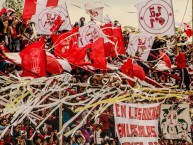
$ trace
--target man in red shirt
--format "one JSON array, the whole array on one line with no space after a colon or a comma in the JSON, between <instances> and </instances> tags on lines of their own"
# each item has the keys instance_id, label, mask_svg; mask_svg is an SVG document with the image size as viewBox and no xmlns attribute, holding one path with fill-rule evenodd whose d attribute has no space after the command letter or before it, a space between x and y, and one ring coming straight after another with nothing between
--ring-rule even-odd
<instances>
[{"instance_id":1,"label":"man in red shirt","mask_svg":"<svg viewBox=\"0 0 193 145\"><path fill-rule=\"evenodd\" d=\"M182 49L179 47L177 47L176 62L177 68L179 69L180 73L180 77L181 79L179 88L181 89L182 87L183 82L186 86L186 90L190 90L190 80L188 72L186 68L186 54L190 53L192 50L192 48L186 51L187 52L182 52Z\"/></svg>"},{"instance_id":2,"label":"man in red shirt","mask_svg":"<svg viewBox=\"0 0 193 145\"><path fill-rule=\"evenodd\" d=\"M6 52L4 45L4 41L2 37L4 36L0 36L0 71L2 71L5 64L5 61L3 57L5 54L5 50Z\"/></svg>"}]
</instances>

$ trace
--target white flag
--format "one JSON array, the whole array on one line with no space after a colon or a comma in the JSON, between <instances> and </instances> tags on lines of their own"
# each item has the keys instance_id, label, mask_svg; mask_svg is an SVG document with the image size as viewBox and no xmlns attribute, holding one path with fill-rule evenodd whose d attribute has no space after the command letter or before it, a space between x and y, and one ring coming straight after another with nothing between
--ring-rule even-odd
<instances>
[{"instance_id":1,"label":"white flag","mask_svg":"<svg viewBox=\"0 0 193 145\"><path fill-rule=\"evenodd\" d=\"M105 43L109 41L108 39L102 31L99 26L98 26L93 22L91 22L86 25L80 28L79 29L79 35L80 33L79 42L79 47L83 47L88 44L95 42L98 38L103 37L104 39L104 41Z\"/></svg>"},{"instance_id":2,"label":"white flag","mask_svg":"<svg viewBox=\"0 0 193 145\"><path fill-rule=\"evenodd\" d=\"M5 0L0 0L0 11L3 7L4 2L5 4Z\"/></svg>"},{"instance_id":3,"label":"white flag","mask_svg":"<svg viewBox=\"0 0 193 145\"><path fill-rule=\"evenodd\" d=\"M60 4L62 5L58 4L57 6L47 7L45 1L39 0L38 1L36 7L36 12L34 16L32 17L32 21L36 23L35 27L38 34L51 34L50 28L51 28L58 15L60 15L63 22L59 30L71 30L72 28L68 12L67 8L66 3Z\"/></svg>"},{"instance_id":4,"label":"white flag","mask_svg":"<svg viewBox=\"0 0 193 145\"><path fill-rule=\"evenodd\" d=\"M142 32L157 35L167 35L167 34L171 35L175 35L175 29L174 16L172 2L171 0L145 0L137 4L138 16L139 22L139 26L140 32Z\"/></svg>"},{"instance_id":5,"label":"white flag","mask_svg":"<svg viewBox=\"0 0 193 145\"><path fill-rule=\"evenodd\" d=\"M108 15L106 14L104 17L104 22L105 24L112 23L112 22Z\"/></svg>"},{"instance_id":6,"label":"white flag","mask_svg":"<svg viewBox=\"0 0 193 145\"><path fill-rule=\"evenodd\" d=\"M141 59L145 61L147 60L151 49L154 41L155 37L154 35L144 34L136 34L130 33L129 38L130 38L127 51L129 55L135 56L136 52L140 53L138 55Z\"/></svg>"},{"instance_id":7,"label":"white flag","mask_svg":"<svg viewBox=\"0 0 193 145\"><path fill-rule=\"evenodd\" d=\"M92 4L88 3L86 3L85 6L86 13L90 15L91 18L97 21L98 21L102 22L103 18L103 8L105 7L97 7Z\"/></svg>"}]
</instances>

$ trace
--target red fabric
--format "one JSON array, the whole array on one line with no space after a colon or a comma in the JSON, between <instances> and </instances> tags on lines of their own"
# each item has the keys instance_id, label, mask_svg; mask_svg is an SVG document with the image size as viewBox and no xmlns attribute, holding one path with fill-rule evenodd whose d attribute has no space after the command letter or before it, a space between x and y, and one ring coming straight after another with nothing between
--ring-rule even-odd
<instances>
[{"instance_id":1,"label":"red fabric","mask_svg":"<svg viewBox=\"0 0 193 145\"><path fill-rule=\"evenodd\" d=\"M91 60L93 60L92 66L96 69L105 70L107 70L107 62L105 57L104 44L104 39L102 38L97 39L92 45L91 50L91 52L89 54Z\"/></svg>"},{"instance_id":2,"label":"red fabric","mask_svg":"<svg viewBox=\"0 0 193 145\"><path fill-rule=\"evenodd\" d=\"M69 54L69 50L73 48L77 48L78 46L77 47L78 37L78 28L75 28L65 33L63 33L59 35L53 35L52 37L54 44L55 48L54 51L54 55L61 58L65 58L68 57ZM76 35L73 35L74 34Z\"/></svg>"},{"instance_id":3,"label":"red fabric","mask_svg":"<svg viewBox=\"0 0 193 145\"><path fill-rule=\"evenodd\" d=\"M6 11L8 9L2 8L0 12L0 15L3 15Z\"/></svg>"},{"instance_id":4,"label":"red fabric","mask_svg":"<svg viewBox=\"0 0 193 145\"><path fill-rule=\"evenodd\" d=\"M165 63L168 68L171 68L171 60L170 59L165 53L161 52L160 53L160 57L163 56L163 59Z\"/></svg>"},{"instance_id":5,"label":"red fabric","mask_svg":"<svg viewBox=\"0 0 193 145\"><path fill-rule=\"evenodd\" d=\"M48 0L47 3L46 7L57 6L58 4L58 0Z\"/></svg>"},{"instance_id":6,"label":"red fabric","mask_svg":"<svg viewBox=\"0 0 193 145\"><path fill-rule=\"evenodd\" d=\"M184 23L184 31L189 38L192 36L192 29L190 25L186 23Z\"/></svg>"},{"instance_id":7,"label":"red fabric","mask_svg":"<svg viewBox=\"0 0 193 145\"><path fill-rule=\"evenodd\" d=\"M36 11L36 6L37 0L25 0L24 5L24 7L22 17L23 20L30 20L33 14L34 15Z\"/></svg>"},{"instance_id":8,"label":"red fabric","mask_svg":"<svg viewBox=\"0 0 193 145\"><path fill-rule=\"evenodd\" d=\"M102 131L108 131L109 129L109 120L107 114L103 113L102 113L99 118L99 123L102 124Z\"/></svg>"},{"instance_id":9,"label":"red fabric","mask_svg":"<svg viewBox=\"0 0 193 145\"><path fill-rule=\"evenodd\" d=\"M46 55L44 49L44 41L42 38L41 40L26 47L23 51L18 54L20 55L22 62L22 67L24 68L21 76L23 77L28 76L34 77L34 78L46 76Z\"/></svg>"},{"instance_id":10,"label":"red fabric","mask_svg":"<svg viewBox=\"0 0 193 145\"><path fill-rule=\"evenodd\" d=\"M78 66L89 65L91 65L91 63L87 62L85 62L86 51L90 48L91 48L92 44L90 44L86 45L86 46L82 48L77 48L79 47L69 49L69 54L66 58L70 63Z\"/></svg>"},{"instance_id":11,"label":"red fabric","mask_svg":"<svg viewBox=\"0 0 193 145\"><path fill-rule=\"evenodd\" d=\"M115 41L117 44L117 50L118 54L126 54L126 50L125 49L123 36L121 26L117 26L119 27L115 27L113 30L113 35L116 39L116 41Z\"/></svg>"},{"instance_id":12,"label":"red fabric","mask_svg":"<svg viewBox=\"0 0 193 145\"><path fill-rule=\"evenodd\" d=\"M50 29L51 32L57 32L62 24L63 23L63 19L62 21L61 16L58 15L58 16L54 22L51 28Z\"/></svg>"},{"instance_id":13,"label":"red fabric","mask_svg":"<svg viewBox=\"0 0 193 145\"><path fill-rule=\"evenodd\" d=\"M102 30L105 35L107 35L107 38L113 42L114 42L114 38L111 36L113 36L113 32L112 25L113 24L110 23L106 24L102 26L101 27ZM115 50L115 47L112 43L108 42L104 44L105 50L105 56L117 57L116 56L116 54L114 48Z\"/></svg>"},{"instance_id":14,"label":"red fabric","mask_svg":"<svg viewBox=\"0 0 193 145\"><path fill-rule=\"evenodd\" d=\"M124 63L124 64L120 69L123 73L132 78L134 77L133 72L133 68L132 59L128 59L126 63ZM134 82L129 80L128 81L131 86L134 86Z\"/></svg>"},{"instance_id":15,"label":"red fabric","mask_svg":"<svg viewBox=\"0 0 193 145\"><path fill-rule=\"evenodd\" d=\"M53 57L51 56L46 55L48 56L46 56L47 60L47 68L46 69L49 73L54 74L61 74L63 71L63 69L59 62Z\"/></svg>"},{"instance_id":16,"label":"red fabric","mask_svg":"<svg viewBox=\"0 0 193 145\"><path fill-rule=\"evenodd\" d=\"M133 72L134 76L140 79L141 80L145 80L145 77L146 75L142 67L141 67L137 64L133 64Z\"/></svg>"},{"instance_id":17,"label":"red fabric","mask_svg":"<svg viewBox=\"0 0 193 145\"><path fill-rule=\"evenodd\" d=\"M179 54L176 58L176 62L177 68L186 68L186 61L185 54L183 53L179 53Z\"/></svg>"}]
</instances>

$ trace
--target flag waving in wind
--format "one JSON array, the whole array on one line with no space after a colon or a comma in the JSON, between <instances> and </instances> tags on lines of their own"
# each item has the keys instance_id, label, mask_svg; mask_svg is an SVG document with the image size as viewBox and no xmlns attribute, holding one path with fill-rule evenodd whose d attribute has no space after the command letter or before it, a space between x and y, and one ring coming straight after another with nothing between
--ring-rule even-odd
<instances>
[{"instance_id":1,"label":"flag waving in wind","mask_svg":"<svg viewBox=\"0 0 193 145\"><path fill-rule=\"evenodd\" d=\"M30 20L36 23L35 27L38 34L51 34L52 32L50 30L55 20L60 16L62 21L63 21L59 30L71 30L72 26L71 25L67 8L66 3L61 0L25 0L24 4L24 8L23 12L22 17L24 20Z\"/></svg>"},{"instance_id":2,"label":"flag waving in wind","mask_svg":"<svg viewBox=\"0 0 193 145\"><path fill-rule=\"evenodd\" d=\"M64 33L57 35L52 35L52 39L54 43L54 48L55 46L54 52L55 56L59 57L60 58L65 58L69 55L70 51L70 49L75 48L77 48L78 36L78 28L75 28L71 30L65 33Z\"/></svg>"},{"instance_id":3,"label":"flag waving in wind","mask_svg":"<svg viewBox=\"0 0 193 145\"><path fill-rule=\"evenodd\" d=\"M137 5L136 4L138 12L139 26L140 32L157 35L157 34L162 35L167 35L167 34L171 35L175 35L174 15L173 11L172 0L142 0L144 1L140 1Z\"/></svg>"},{"instance_id":4,"label":"flag waving in wind","mask_svg":"<svg viewBox=\"0 0 193 145\"><path fill-rule=\"evenodd\" d=\"M103 18L103 8L105 7L98 7L93 4L89 3L86 3L85 6L86 13L90 15L91 18L97 21L98 21L102 22Z\"/></svg>"},{"instance_id":5,"label":"flag waving in wind","mask_svg":"<svg viewBox=\"0 0 193 145\"><path fill-rule=\"evenodd\" d=\"M22 74L23 77L30 76L36 78L39 76L40 77L46 76L46 55L44 49L44 41L43 39L39 39L41 40L28 46L19 54L21 58L22 62L22 67L24 68Z\"/></svg>"},{"instance_id":6,"label":"flag waving in wind","mask_svg":"<svg viewBox=\"0 0 193 145\"><path fill-rule=\"evenodd\" d=\"M91 22L86 25L80 28L79 31L80 35L79 40L79 47L83 47L87 45L87 44L91 44L95 42L97 39L101 37L104 38L105 43L109 41L109 40L102 31L99 26L98 26L93 22Z\"/></svg>"}]
</instances>

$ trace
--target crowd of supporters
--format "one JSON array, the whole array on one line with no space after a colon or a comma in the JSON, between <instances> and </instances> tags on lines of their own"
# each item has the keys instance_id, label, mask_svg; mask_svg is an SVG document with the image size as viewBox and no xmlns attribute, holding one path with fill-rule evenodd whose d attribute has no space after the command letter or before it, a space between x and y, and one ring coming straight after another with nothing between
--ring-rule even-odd
<instances>
[{"instance_id":1,"label":"crowd of supporters","mask_svg":"<svg viewBox=\"0 0 193 145\"><path fill-rule=\"evenodd\" d=\"M0 22L0 70L1 74L8 75L16 71L20 71L23 69L16 64L11 63L6 61L3 56L7 52L21 52L25 47L37 40L34 36L33 29L32 27L33 23L31 22L26 23L21 20L14 11L10 9L5 12L1 15ZM59 138L58 134L59 128L59 119L58 110L56 110L54 114L50 116L38 131L35 135L33 135L35 128L35 126L31 124L29 120L25 120L21 123L8 130L4 136L1 140L0 145L32 145L30 144L39 145L57 145L59 142ZM112 109L111 107L99 116L97 120L91 120L87 119L84 126L77 131L73 136L63 137L63 144L74 145L88 145L92 144L99 145L112 145L119 144L115 132L114 119ZM170 83L178 85L182 89L183 82L185 85L184 89L190 90L191 84L193 64L193 53L189 50L192 50L192 45L183 45L179 46L177 51L177 53L175 49L171 49L170 59L172 60L172 64L176 64L176 57L174 54L178 55L181 53L183 56L179 59L183 58L186 63L182 65L177 63L178 68L171 71L172 74L179 74L180 78L184 78L184 80L180 79L176 81L176 80L160 72L156 72L152 70L148 70L142 62L138 64L143 67L145 71L147 76L153 77L157 82L165 84ZM78 68L70 73L75 76L77 82L85 82L84 78L90 76L90 72ZM160 39L157 37L153 45L153 49L164 47L168 46L167 42L170 40L172 44L174 37L167 38L166 35L164 39ZM62 119L63 123L65 123L74 116L73 109L69 107L63 106ZM0 133L9 125L10 121L13 117L13 114L0 118ZM164 140L161 144L168 145L189 144L184 141L168 140ZM85 25L85 19L83 16L78 23L77 21L72 27L81 27ZM76 126L79 122L79 117L75 121L70 124L65 130L66 133L74 126ZM129 42L129 32L125 31L123 35L125 42L126 49ZM179 35L176 40L180 43L185 43L188 37ZM43 36L47 45L46 46L48 49L50 44L51 40L49 36ZM41 115L43 119L48 113L43 110ZM115 21L114 26L118 25L117 21ZM152 63L149 65L153 67L154 63ZM189 72L185 69L188 67ZM121 59L125 57L120 56ZM181 72L184 71L185 75ZM107 58L110 60L113 58ZM149 60L153 60L150 57ZM159 53L158 51L154 53Z\"/></svg>"}]
</instances>

